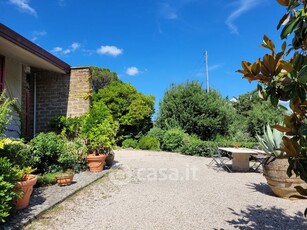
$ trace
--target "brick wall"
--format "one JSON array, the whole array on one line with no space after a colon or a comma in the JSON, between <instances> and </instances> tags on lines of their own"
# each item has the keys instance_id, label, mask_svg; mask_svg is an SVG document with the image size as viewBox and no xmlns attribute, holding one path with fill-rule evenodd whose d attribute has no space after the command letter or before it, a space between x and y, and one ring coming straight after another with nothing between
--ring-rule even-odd
<instances>
[{"instance_id":1,"label":"brick wall","mask_svg":"<svg viewBox=\"0 0 307 230\"><path fill-rule=\"evenodd\" d=\"M91 75L90 68L84 67L76 67L71 69L70 82L70 86L68 102L67 114L65 115L68 117L77 117L82 115L89 111L90 107L90 103L89 94L91 91L92 86L91 83Z\"/></svg>"},{"instance_id":2,"label":"brick wall","mask_svg":"<svg viewBox=\"0 0 307 230\"><path fill-rule=\"evenodd\" d=\"M63 115L67 117L74 117L82 115L88 111L90 107L90 100L86 98L91 88L91 76L89 68L71 68L71 74L65 75L49 72L36 72L36 87L37 91L36 116L36 133L51 130L49 123L52 118L59 115Z\"/></svg>"},{"instance_id":3,"label":"brick wall","mask_svg":"<svg viewBox=\"0 0 307 230\"><path fill-rule=\"evenodd\" d=\"M35 72L36 78L36 132L49 131L50 127L49 123L52 118L59 115L66 115L67 111L68 98L69 94L69 89L70 75L64 75L51 72Z\"/></svg>"}]
</instances>

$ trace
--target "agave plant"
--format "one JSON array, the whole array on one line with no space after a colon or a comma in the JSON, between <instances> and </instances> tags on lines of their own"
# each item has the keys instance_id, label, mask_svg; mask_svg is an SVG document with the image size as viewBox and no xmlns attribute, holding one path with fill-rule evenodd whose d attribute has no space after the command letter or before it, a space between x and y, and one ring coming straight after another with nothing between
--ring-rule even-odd
<instances>
[{"instance_id":1,"label":"agave plant","mask_svg":"<svg viewBox=\"0 0 307 230\"><path fill-rule=\"evenodd\" d=\"M283 152L280 150L283 146L282 138L284 135L283 133L275 129L272 130L269 124L268 123L264 129L264 133L263 137L261 137L258 135L256 135L256 137L261 147L265 152L268 156L277 157L281 157L283 156Z\"/></svg>"}]
</instances>

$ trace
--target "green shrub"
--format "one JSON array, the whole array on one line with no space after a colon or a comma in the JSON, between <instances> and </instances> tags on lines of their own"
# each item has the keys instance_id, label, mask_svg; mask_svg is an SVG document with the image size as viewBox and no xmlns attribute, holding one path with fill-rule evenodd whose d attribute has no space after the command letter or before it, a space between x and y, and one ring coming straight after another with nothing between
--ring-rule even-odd
<instances>
[{"instance_id":1,"label":"green shrub","mask_svg":"<svg viewBox=\"0 0 307 230\"><path fill-rule=\"evenodd\" d=\"M214 141L203 141L195 139L190 139L189 141L182 146L181 151L183 154L190 155L195 155L207 157L211 156L217 152L217 148L220 147L233 147L237 145L244 148L254 148L257 144L257 142L242 142L226 141L226 140L218 142Z\"/></svg>"},{"instance_id":2,"label":"green shrub","mask_svg":"<svg viewBox=\"0 0 307 230\"><path fill-rule=\"evenodd\" d=\"M208 142L199 140L192 140L192 141L183 145L181 149L181 152L186 155L195 155L207 157L211 156L214 146L212 146L208 145Z\"/></svg>"},{"instance_id":3,"label":"green shrub","mask_svg":"<svg viewBox=\"0 0 307 230\"><path fill-rule=\"evenodd\" d=\"M139 140L138 144L138 148L145 150L160 150L160 144L159 140L153 137L145 136L144 136Z\"/></svg>"},{"instance_id":4,"label":"green shrub","mask_svg":"<svg viewBox=\"0 0 307 230\"><path fill-rule=\"evenodd\" d=\"M103 102L99 101L100 102L94 102L93 106L88 114L85 116L81 130L82 137L86 139L88 144L91 149L97 152L101 152L104 148L110 148L114 145L117 132L118 128L118 123L114 121L111 114L109 110Z\"/></svg>"},{"instance_id":5,"label":"green shrub","mask_svg":"<svg viewBox=\"0 0 307 230\"><path fill-rule=\"evenodd\" d=\"M180 151L181 148L184 144L185 139L187 138L187 134L183 131L180 129L175 129L177 128L173 129L167 130L163 137L163 150L172 151Z\"/></svg>"},{"instance_id":6,"label":"green shrub","mask_svg":"<svg viewBox=\"0 0 307 230\"><path fill-rule=\"evenodd\" d=\"M20 139L6 138L2 138L4 139L0 139L0 156L3 157L7 157L13 165L18 166L22 168L29 166L33 166L35 160L31 153L30 148L30 147L21 140Z\"/></svg>"},{"instance_id":7,"label":"green shrub","mask_svg":"<svg viewBox=\"0 0 307 230\"><path fill-rule=\"evenodd\" d=\"M221 139L218 143L219 146L222 147L233 147L238 146L244 148L251 148L251 149L258 145L258 142L243 142L227 141L228 140L221 141Z\"/></svg>"},{"instance_id":8,"label":"green shrub","mask_svg":"<svg viewBox=\"0 0 307 230\"><path fill-rule=\"evenodd\" d=\"M51 126L57 128L62 135L65 135L70 139L77 137L80 133L81 132L81 128L83 121L84 117L79 117L67 118L64 116L58 116L50 120L50 122Z\"/></svg>"},{"instance_id":9,"label":"green shrub","mask_svg":"<svg viewBox=\"0 0 307 230\"><path fill-rule=\"evenodd\" d=\"M57 180L56 181L56 177L58 173L45 173L47 174L39 175L38 177L37 184L36 182L36 187L38 187L52 185L56 184Z\"/></svg>"},{"instance_id":10,"label":"green shrub","mask_svg":"<svg viewBox=\"0 0 307 230\"><path fill-rule=\"evenodd\" d=\"M122 142L122 147L125 148L133 148L133 149L137 148L138 142L139 141L130 138L125 140Z\"/></svg>"},{"instance_id":11,"label":"green shrub","mask_svg":"<svg viewBox=\"0 0 307 230\"><path fill-rule=\"evenodd\" d=\"M156 140L157 138L162 146L163 143L163 137L166 131L162 129L157 127L152 127L154 128L151 128L147 134L147 136L156 138Z\"/></svg>"},{"instance_id":12,"label":"green shrub","mask_svg":"<svg viewBox=\"0 0 307 230\"><path fill-rule=\"evenodd\" d=\"M58 159L65 149L66 142L67 142L66 138L61 137L52 132L48 132L50 133L41 133L31 140L29 144L30 144L31 151L34 157L34 161L35 163L34 168L36 168L38 173L54 172L62 170L61 169Z\"/></svg>"},{"instance_id":13,"label":"green shrub","mask_svg":"<svg viewBox=\"0 0 307 230\"><path fill-rule=\"evenodd\" d=\"M12 100L4 94L6 94L6 91L3 91L0 96L0 134L1 136L4 132L6 126L9 122L11 120L11 116L9 115L12 110L12 106L15 104L15 100Z\"/></svg>"},{"instance_id":14,"label":"green shrub","mask_svg":"<svg viewBox=\"0 0 307 230\"><path fill-rule=\"evenodd\" d=\"M65 171L69 169L73 169L75 172L79 172L82 169L86 162L86 158L88 150L83 140L79 138L77 138L72 141L68 141L65 146L65 147L59 157L58 160L60 164L62 170Z\"/></svg>"},{"instance_id":15,"label":"green shrub","mask_svg":"<svg viewBox=\"0 0 307 230\"><path fill-rule=\"evenodd\" d=\"M9 216L13 206L14 199L18 197L20 192L15 189L14 188L16 183L19 179L19 177L17 171L13 166L8 159L4 157L0 157L0 222L5 222L6 218Z\"/></svg>"}]
</instances>

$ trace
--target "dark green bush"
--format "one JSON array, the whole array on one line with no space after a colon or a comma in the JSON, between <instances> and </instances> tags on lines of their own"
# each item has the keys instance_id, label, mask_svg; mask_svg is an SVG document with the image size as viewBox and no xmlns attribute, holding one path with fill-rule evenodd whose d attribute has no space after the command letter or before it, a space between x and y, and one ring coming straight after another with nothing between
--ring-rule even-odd
<instances>
[{"instance_id":1,"label":"dark green bush","mask_svg":"<svg viewBox=\"0 0 307 230\"><path fill-rule=\"evenodd\" d=\"M181 148L184 144L185 139L188 137L186 133L180 129L178 129L174 128L176 129L171 129L165 132L164 136L163 137L163 150L172 151L180 151Z\"/></svg>"},{"instance_id":2,"label":"dark green bush","mask_svg":"<svg viewBox=\"0 0 307 230\"><path fill-rule=\"evenodd\" d=\"M78 172L82 170L84 167L86 163L86 158L88 151L88 150L83 140L79 138L77 138L72 141L68 141L65 146L58 159L58 161L61 167L62 171L65 171L69 169L73 169L74 172Z\"/></svg>"},{"instance_id":3,"label":"dark green bush","mask_svg":"<svg viewBox=\"0 0 307 230\"><path fill-rule=\"evenodd\" d=\"M6 218L9 216L13 206L14 199L18 197L20 192L15 189L14 188L16 183L19 179L18 173L8 159L4 157L0 157L0 222L5 222Z\"/></svg>"},{"instance_id":4,"label":"dark green bush","mask_svg":"<svg viewBox=\"0 0 307 230\"><path fill-rule=\"evenodd\" d=\"M133 148L133 149L137 148L138 142L137 140L129 138L129 139L124 140L122 143L122 147L125 148Z\"/></svg>"},{"instance_id":5,"label":"dark green bush","mask_svg":"<svg viewBox=\"0 0 307 230\"><path fill-rule=\"evenodd\" d=\"M36 168L38 173L43 173L59 171L61 170L60 164L58 160L61 154L64 152L66 145L67 140L65 138L58 136L54 133L52 132L48 132L50 133L41 133L31 140L29 144L30 144L31 151L34 157L35 161L35 163L33 167Z\"/></svg>"},{"instance_id":6,"label":"dark green bush","mask_svg":"<svg viewBox=\"0 0 307 230\"><path fill-rule=\"evenodd\" d=\"M79 117L67 118L64 116L57 116L50 121L52 127L53 127L57 128L60 133L67 136L67 137L71 139L77 137L80 133L82 124L84 117Z\"/></svg>"},{"instance_id":7,"label":"dark green bush","mask_svg":"<svg viewBox=\"0 0 307 230\"><path fill-rule=\"evenodd\" d=\"M159 140L153 137L145 136L144 136L139 140L138 144L138 148L142 149L143 150L160 150L160 145Z\"/></svg>"},{"instance_id":8,"label":"dark green bush","mask_svg":"<svg viewBox=\"0 0 307 230\"><path fill-rule=\"evenodd\" d=\"M195 155L207 157L211 156L212 152L213 151L215 146L210 146L208 142L199 140L192 140L191 142L184 144L182 148L181 147L181 152L186 155Z\"/></svg>"},{"instance_id":9,"label":"dark green bush","mask_svg":"<svg viewBox=\"0 0 307 230\"><path fill-rule=\"evenodd\" d=\"M209 157L212 155L217 153L217 148L220 147L233 147L237 145L244 148L253 148L258 144L255 142L243 142L223 141L218 142L212 141L203 141L195 139L191 139L193 140L190 140L182 146L181 151L183 154L190 155L195 155Z\"/></svg>"},{"instance_id":10,"label":"dark green bush","mask_svg":"<svg viewBox=\"0 0 307 230\"><path fill-rule=\"evenodd\" d=\"M147 134L147 136L153 137L159 140L159 141L162 146L163 142L163 137L166 131L167 130L160 129L162 128L154 127L152 128L151 128Z\"/></svg>"}]
</instances>

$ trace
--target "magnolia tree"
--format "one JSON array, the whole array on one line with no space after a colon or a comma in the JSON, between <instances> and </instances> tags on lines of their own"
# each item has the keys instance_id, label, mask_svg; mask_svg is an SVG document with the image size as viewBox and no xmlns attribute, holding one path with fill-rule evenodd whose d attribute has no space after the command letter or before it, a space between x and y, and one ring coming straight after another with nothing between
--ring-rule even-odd
<instances>
[{"instance_id":1,"label":"magnolia tree","mask_svg":"<svg viewBox=\"0 0 307 230\"><path fill-rule=\"evenodd\" d=\"M276 29L282 28L280 36L283 41L291 36L292 40L288 47L285 41L282 45L281 51L277 52L274 44L268 37L264 35L263 43L261 46L269 50L269 53L252 63L246 61L242 61L242 69L237 71L243 74L243 77L250 81L257 81L259 94L263 99L268 100L276 107L280 101L289 101L291 110L291 114L284 116L284 125L275 125L272 127L285 133L283 137L283 142L284 146L281 150L286 154L283 156L289 158L289 166L287 172L289 177L294 173L307 183L307 131L306 118L307 102L306 100L307 80L307 4L304 0L277 0L278 3L286 8L286 13L280 20Z\"/></svg>"}]
</instances>

